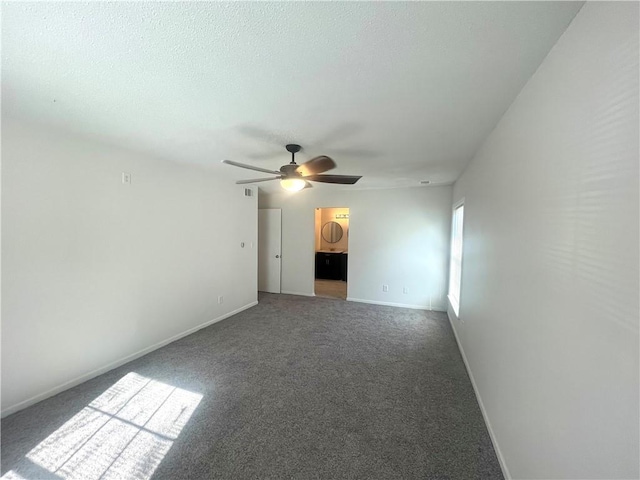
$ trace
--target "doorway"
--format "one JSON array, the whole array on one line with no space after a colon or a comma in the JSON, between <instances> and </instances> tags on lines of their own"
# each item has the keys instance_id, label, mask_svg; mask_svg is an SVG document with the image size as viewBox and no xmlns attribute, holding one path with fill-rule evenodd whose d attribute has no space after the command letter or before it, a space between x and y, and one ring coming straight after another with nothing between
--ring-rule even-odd
<instances>
[{"instance_id":1,"label":"doorway","mask_svg":"<svg viewBox=\"0 0 640 480\"><path fill-rule=\"evenodd\" d=\"M263 292L276 293L281 293L281 209L258 209L258 290Z\"/></svg>"},{"instance_id":2,"label":"doorway","mask_svg":"<svg viewBox=\"0 0 640 480\"><path fill-rule=\"evenodd\" d=\"M315 213L315 272L314 287L315 295L319 297L334 298L346 300L347 296L348 266L349 212L349 208L341 207L333 207L329 208L316 208Z\"/></svg>"}]
</instances>

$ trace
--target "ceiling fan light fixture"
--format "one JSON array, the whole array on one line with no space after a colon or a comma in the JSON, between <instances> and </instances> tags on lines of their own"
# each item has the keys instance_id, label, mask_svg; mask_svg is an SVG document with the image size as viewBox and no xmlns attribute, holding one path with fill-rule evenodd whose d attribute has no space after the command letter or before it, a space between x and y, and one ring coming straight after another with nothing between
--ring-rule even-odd
<instances>
[{"instance_id":1,"label":"ceiling fan light fixture","mask_svg":"<svg viewBox=\"0 0 640 480\"><path fill-rule=\"evenodd\" d=\"M314 186L309 182L317 182L333 184L353 185L362 177L350 175L328 175L323 173L336 167L334 160L325 155L317 156L299 165L295 161L295 153L301 150L300 146L296 144L287 144L286 149L292 154L291 163L281 166L279 170L271 170L228 160L222 160L222 163L228 164L237 167L261 172L276 175L275 177L236 181L236 184L244 184L275 180L280 179L282 188L291 192L295 192Z\"/></svg>"},{"instance_id":2,"label":"ceiling fan light fixture","mask_svg":"<svg viewBox=\"0 0 640 480\"><path fill-rule=\"evenodd\" d=\"M302 190L306 185L305 179L297 178L285 178L280 181L281 187L286 190L292 192L296 192Z\"/></svg>"}]
</instances>

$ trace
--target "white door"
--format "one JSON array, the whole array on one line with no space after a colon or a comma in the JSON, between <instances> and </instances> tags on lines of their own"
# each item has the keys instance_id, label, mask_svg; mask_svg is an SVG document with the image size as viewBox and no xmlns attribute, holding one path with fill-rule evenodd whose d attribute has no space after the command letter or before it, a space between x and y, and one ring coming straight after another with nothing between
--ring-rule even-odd
<instances>
[{"instance_id":1,"label":"white door","mask_svg":"<svg viewBox=\"0 0 640 480\"><path fill-rule=\"evenodd\" d=\"M258 290L271 293L281 293L281 209L259 209L258 216Z\"/></svg>"}]
</instances>

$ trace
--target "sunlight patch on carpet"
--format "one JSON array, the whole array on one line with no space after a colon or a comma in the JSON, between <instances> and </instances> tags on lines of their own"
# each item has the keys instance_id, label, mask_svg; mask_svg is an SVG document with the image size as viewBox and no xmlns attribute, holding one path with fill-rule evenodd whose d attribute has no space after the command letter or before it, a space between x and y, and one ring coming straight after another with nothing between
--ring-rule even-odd
<instances>
[{"instance_id":1,"label":"sunlight patch on carpet","mask_svg":"<svg viewBox=\"0 0 640 480\"><path fill-rule=\"evenodd\" d=\"M131 372L121 379L28 453L27 459L51 473L51 478L92 480L123 478L139 480L148 480L161 462L201 401L202 395L172 386ZM1 478L8 480L22 478L20 472L10 471Z\"/></svg>"}]
</instances>

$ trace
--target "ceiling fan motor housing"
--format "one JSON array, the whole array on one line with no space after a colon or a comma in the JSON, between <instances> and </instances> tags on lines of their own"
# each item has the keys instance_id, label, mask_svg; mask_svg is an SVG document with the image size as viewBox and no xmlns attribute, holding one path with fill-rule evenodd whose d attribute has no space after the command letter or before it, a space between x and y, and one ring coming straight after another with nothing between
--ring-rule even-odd
<instances>
[{"instance_id":1,"label":"ceiling fan motor housing","mask_svg":"<svg viewBox=\"0 0 640 480\"><path fill-rule=\"evenodd\" d=\"M299 172L297 172L298 165L293 163L292 164L282 165L284 166L280 167L280 171L284 176L288 177L301 176Z\"/></svg>"}]
</instances>

